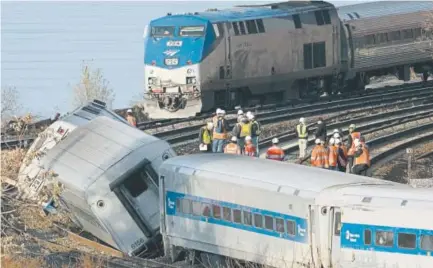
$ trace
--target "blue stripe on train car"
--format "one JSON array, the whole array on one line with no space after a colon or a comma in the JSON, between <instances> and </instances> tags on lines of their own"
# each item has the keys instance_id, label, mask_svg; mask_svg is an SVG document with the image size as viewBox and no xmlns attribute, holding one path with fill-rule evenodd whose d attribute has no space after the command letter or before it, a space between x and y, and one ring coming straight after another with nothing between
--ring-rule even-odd
<instances>
[{"instance_id":1,"label":"blue stripe on train car","mask_svg":"<svg viewBox=\"0 0 433 268\"><path fill-rule=\"evenodd\" d=\"M397 227L346 223L342 223L341 234L341 247L360 250L385 252L392 253L432 256L431 254L433 250L433 230L407 228L403 227ZM381 232L389 232L388 235L392 236L392 241L385 245L381 245L377 240L376 235L380 238ZM399 234L403 234L400 241L399 240ZM386 240L390 238L383 238Z\"/></svg>"},{"instance_id":2,"label":"blue stripe on train car","mask_svg":"<svg viewBox=\"0 0 433 268\"><path fill-rule=\"evenodd\" d=\"M250 207L222 201L195 196L169 191L166 191L166 214L172 216L177 216L219 225L243 230L284 239L302 243L308 243L307 219L262 209ZM228 221L212 217L213 213L209 217L182 213L178 206L179 200L187 200L196 201L211 205L217 205L221 207L227 207L231 209L236 209L253 213L253 214L259 214L263 216L270 216L274 218L284 219L284 233L282 233L272 230L256 227L253 225L248 225L241 223L236 223L232 221ZM295 223L295 230L293 235L288 234L287 229L287 221L291 221Z\"/></svg>"}]
</instances>

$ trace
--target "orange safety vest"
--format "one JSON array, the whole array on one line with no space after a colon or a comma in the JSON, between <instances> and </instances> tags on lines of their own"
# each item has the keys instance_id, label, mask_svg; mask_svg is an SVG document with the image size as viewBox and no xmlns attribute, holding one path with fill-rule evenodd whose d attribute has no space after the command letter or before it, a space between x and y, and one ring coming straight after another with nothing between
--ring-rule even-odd
<instances>
[{"instance_id":1,"label":"orange safety vest","mask_svg":"<svg viewBox=\"0 0 433 268\"><path fill-rule=\"evenodd\" d=\"M329 166L329 162L328 151L321 145L316 145L313 150L311 156L311 165L317 167L324 168L328 168Z\"/></svg>"},{"instance_id":2,"label":"orange safety vest","mask_svg":"<svg viewBox=\"0 0 433 268\"><path fill-rule=\"evenodd\" d=\"M236 154L240 155L241 154L240 147L235 143L230 143L226 145L224 149L224 153L231 154Z\"/></svg>"},{"instance_id":3,"label":"orange safety vest","mask_svg":"<svg viewBox=\"0 0 433 268\"><path fill-rule=\"evenodd\" d=\"M355 147L354 140L356 139L360 139L361 135L361 133L359 132L353 132L350 134L352 138L352 142L351 147L348 152L348 153L349 156L353 156L355 152Z\"/></svg>"},{"instance_id":4,"label":"orange safety vest","mask_svg":"<svg viewBox=\"0 0 433 268\"><path fill-rule=\"evenodd\" d=\"M357 165L361 165L366 164L369 168L371 163L370 161L370 157L368 148L363 143L362 148L362 153L359 157L355 157L354 163L355 167Z\"/></svg>"},{"instance_id":5,"label":"orange safety vest","mask_svg":"<svg viewBox=\"0 0 433 268\"><path fill-rule=\"evenodd\" d=\"M336 165L337 167L337 162L338 154L337 147L332 145L330 146L329 147L329 166L335 167Z\"/></svg>"},{"instance_id":6,"label":"orange safety vest","mask_svg":"<svg viewBox=\"0 0 433 268\"><path fill-rule=\"evenodd\" d=\"M283 161L285 155L283 150L277 146L274 145L267 150L266 157L268 159L280 161Z\"/></svg>"},{"instance_id":7,"label":"orange safety vest","mask_svg":"<svg viewBox=\"0 0 433 268\"><path fill-rule=\"evenodd\" d=\"M220 133L216 132L216 129L218 125L218 121L221 120L225 120L224 118L218 119L218 118L216 115L213 119L214 128L213 135L213 139L221 140L223 139L227 139L227 130L225 129L223 129L223 133Z\"/></svg>"},{"instance_id":8,"label":"orange safety vest","mask_svg":"<svg viewBox=\"0 0 433 268\"><path fill-rule=\"evenodd\" d=\"M251 143L246 145L245 144L244 151L245 153L244 154L248 156L255 156L256 154L256 147L252 144Z\"/></svg>"}]
</instances>

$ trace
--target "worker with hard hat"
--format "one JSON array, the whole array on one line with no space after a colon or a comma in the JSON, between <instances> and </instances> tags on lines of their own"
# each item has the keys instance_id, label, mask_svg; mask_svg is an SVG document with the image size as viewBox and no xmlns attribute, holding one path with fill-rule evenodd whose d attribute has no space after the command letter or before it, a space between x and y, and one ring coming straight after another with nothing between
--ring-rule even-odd
<instances>
[{"instance_id":1,"label":"worker with hard hat","mask_svg":"<svg viewBox=\"0 0 433 268\"><path fill-rule=\"evenodd\" d=\"M200 128L199 137L199 143L200 143L199 147L200 151L205 152L212 152L212 141L213 127L213 123L211 122L206 122L208 123L204 126Z\"/></svg>"},{"instance_id":2,"label":"worker with hard hat","mask_svg":"<svg viewBox=\"0 0 433 268\"><path fill-rule=\"evenodd\" d=\"M266 154L266 158L272 160L283 161L285 157L285 154L283 150L278 146L279 142L278 138L273 138L272 141L272 146L267 150Z\"/></svg>"},{"instance_id":3,"label":"worker with hard hat","mask_svg":"<svg viewBox=\"0 0 433 268\"><path fill-rule=\"evenodd\" d=\"M341 172L346 172L347 160L347 156L342 147L344 145L340 139L338 138L336 139L334 139L335 145L337 149L337 170Z\"/></svg>"},{"instance_id":4,"label":"worker with hard hat","mask_svg":"<svg viewBox=\"0 0 433 268\"><path fill-rule=\"evenodd\" d=\"M311 156L311 166L315 167L324 168L329 168L328 153L325 147L324 146L324 141L320 139L317 138L315 141L315 146L312 151Z\"/></svg>"},{"instance_id":5,"label":"worker with hard hat","mask_svg":"<svg viewBox=\"0 0 433 268\"><path fill-rule=\"evenodd\" d=\"M335 140L332 136L329 141L328 148L328 153L329 169L332 170L338 170L338 165L337 161L338 157L338 149L336 145L335 147Z\"/></svg>"},{"instance_id":6,"label":"worker with hard hat","mask_svg":"<svg viewBox=\"0 0 433 268\"><path fill-rule=\"evenodd\" d=\"M225 119L225 111L221 109L218 108L216 111L216 115L213 119L213 131L212 138L213 136L212 147L212 152L217 153L221 153L223 152L223 148L225 141L227 138L227 133L229 129L229 127L228 123Z\"/></svg>"},{"instance_id":7,"label":"worker with hard hat","mask_svg":"<svg viewBox=\"0 0 433 268\"><path fill-rule=\"evenodd\" d=\"M319 117L317 124L317 126L315 134L315 138L318 139L325 141L326 141L327 136L327 132L326 123L324 122L322 117Z\"/></svg>"},{"instance_id":8,"label":"worker with hard hat","mask_svg":"<svg viewBox=\"0 0 433 268\"><path fill-rule=\"evenodd\" d=\"M126 120L127 120L130 125L136 127L137 125L135 116L133 114L132 109L128 109L127 112Z\"/></svg>"},{"instance_id":9,"label":"worker with hard hat","mask_svg":"<svg viewBox=\"0 0 433 268\"><path fill-rule=\"evenodd\" d=\"M238 110L237 115L237 122L240 123L241 122L243 117L245 116L242 110Z\"/></svg>"},{"instance_id":10,"label":"worker with hard hat","mask_svg":"<svg viewBox=\"0 0 433 268\"><path fill-rule=\"evenodd\" d=\"M247 136L251 136L251 123L245 115L240 118L240 122L236 123L232 131L232 136L238 137L237 138L237 142L242 151L243 152L245 144L245 137Z\"/></svg>"},{"instance_id":11,"label":"worker with hard hat","mask_svg":"<svg viewBox=\"0 0 433 268\"><path fill-rule=\"evenodd\" d=\"M224 149L224 153L229 154L234 154L241 155L241 149L238 145L237 142L237 138L234 136L233 136L230 141L231 142L227 144Z\"/></svg>"},{"instance_id":12,"label":"worker with hard hat","mask_svg":"<svg viewBox=\"0 0 433 268\"><path fill-rule=\"evenodd\" d=\"M336 138L340 138L342 141L343 135L343 134L342 130L337 128L338 129L334 129L333 131L333 135L334 139ZM339 135L336 135L337 134ZM337 136L339 137L336 137Z\"/></svg>"},{"instance_id":13,"label":"worker with hard hat","mask_svg":"<svg viewBox=\"0 0 433 268\"><path fill-rule=\"evenodd\" d=\"M335 141L336 146L337 144L336 140L338 139L340 143L339 145L338 143L338 147L341 148L344 154L346 160L345 160L347 164L347 155L348 151L346 146L343 142L343 136L338 133L334 133L333 137Z\"/></svg>"},{"instance_id":14,"label":"worker with hard hat","mask_svg":"<svg viewBox=\"0 0 433 268\"><path fill-rule=\"evenodd\" d=\"M356 132L356 128L355 124L351 124L349 127L349 132L347 144L348 152L347 151L348 163L348 168L350 173L352 170L353 163L354 159L354 155L356 148L356 147L353 141L356 139L358 139L359 140L361 136L361 133L357 131Z\"/></svg>"},{"instance_id":15,"label":"worker with hard hat","mask_svg":"<svg viewBox=\"0 0 433 268\"><path fill-rule=\"evenodd\" d=\"M360 139L354 139L355 152L354 153L354 164L352 168L352 172L353 174L362 175L366 176L367 169L369 168L371 163L370 160L370 156L368 147L365 143L365 141L362 136Z\"/></svg>"},{"instance_id":16,"label":"worker with hard hat","mask_svg":"<svg viewBox=\"0 0 433 268\"><path fill-rule=\"evenodd\" d=\"M252 112L248 111L246 115L247 117L247 118L251 124L251 139L252 143L256 149L256 157L260 156L259 155L259 137L261 133L261 127L259 123L255 118L254 114Z\"/></svg>"},{"instance_id":17,"label":"worker with hard hat","mask_svg":"<svg viewBox=\"0 0 433 268\"><path fill-rule=\"evenodd\" d=\"M308 128L305 122L305 118L301 117L299 120L299 124L297 125L296 130L298 136L299 156L300 159L304 159L306 154L307 145L308 137Z\"/></svg>"},{"instance_id":18,"label":"worker with hard hat","mask_svg":"<svg viewBox=\"0 0 433 268\"><path fill-rule=\"evenodd\" d=\"M253 143L252 144L252 140L251 136L247 136L246 138L245 136L245 142L244 153L245 155L255 157L256 155L256 149Z\"/></svg>"}]
</instances>

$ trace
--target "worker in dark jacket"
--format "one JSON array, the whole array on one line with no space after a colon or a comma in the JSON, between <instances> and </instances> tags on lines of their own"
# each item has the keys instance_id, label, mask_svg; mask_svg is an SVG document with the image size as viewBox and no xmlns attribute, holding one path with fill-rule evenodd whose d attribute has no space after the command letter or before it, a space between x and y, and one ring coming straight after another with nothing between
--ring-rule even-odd
<instances>
[{"instance_id":1,"label":"worker in dark jacket","mask_svg":"<svg viewBox=\"0 0 433 268\"><path fill-rule=\"evenodd\" d=\"M315 134L315 139L319 139L323 141L326 141L327 135L326 125L322 118L320 117L318 120L317 124L317 128Z\"/></svg>"},{"instance_id":2,"label":"worker in dark jacket","mask_svg":"<svg viewBox=\"0 0 433 268\"><path fill-rule=\"evenodd\" d=\"M200 145L199 147L200 151L205 152L212 152L212 140L213 128L213 124L212 122L208 122L207 125L206 125L201 128L200 127L199 137L199 141Z\"/></svg>"}]
</instances>

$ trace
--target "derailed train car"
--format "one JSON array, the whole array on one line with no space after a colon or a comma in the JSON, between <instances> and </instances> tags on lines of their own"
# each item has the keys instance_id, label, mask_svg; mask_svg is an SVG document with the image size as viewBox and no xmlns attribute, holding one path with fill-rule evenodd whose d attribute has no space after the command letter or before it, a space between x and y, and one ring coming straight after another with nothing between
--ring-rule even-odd
<instances>
[{"instance_id":1,"label":"derailed train car","mask_svg":"<svg viewBox=\"0 0 433 268\"><path fill-rule=\"evenodd\" d=\"M326 1L290 1L263 5L251 5L222 10L215 10L177 15L171 14L151 21L145 33L145 91L148 98L146 110L152 118L187 117L219 107L232 108L236 106L283 102L289 99L320 95L325 92L329 94L363 90L369 82L369 77L387 74L396 74L399 79L408 81L411 66L426 79L433 68L431 53L431 32L425 24L431 17L433 6L431 1L376 2L351 5L338 8Z\"/></svg>"},{"instance_id":2,"label":"derailed train car","mask_svg":"<svg viewBox=\"0 0 433 268\"><path fill-rule=\"evenodd\" d=\"M161 228L166 254L175 260L183 250L189 251L189 260L203 262L208 267L230 267L230 260L240 263L247 262L274 267L307 267L322 268L341 267L348 268L369 267L424 268L433 267L433 191L429 189L414 189L409 186L382 180L311 168L304 166L230 155L208 154L175 157L163 163L160 169L160 192Z\"/></svg>"}]
</instances>

